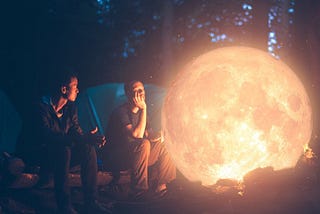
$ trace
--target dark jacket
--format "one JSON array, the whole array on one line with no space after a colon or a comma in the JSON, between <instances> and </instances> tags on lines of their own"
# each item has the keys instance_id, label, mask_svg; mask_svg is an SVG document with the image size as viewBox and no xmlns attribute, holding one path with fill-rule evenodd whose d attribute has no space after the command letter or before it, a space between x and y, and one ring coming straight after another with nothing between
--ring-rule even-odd
<instances>
[{"instance_id":1,"label":"dark jacket","mask_svg":"<svg viewBox=\"0 0 320 214\"><path fill-rule=\"evenodd\" d=\"M61 118L58 118L53 108L50 103L50 99L47 97L43 97L42 101L40 102L38 112L39 110L37 121L38 119L37 126L37 132L39 132L39 139L41 142L41 144L55 144L72 145L75 141L80 140L80 136L84 134L79 124L77 110L76 106L74 102L69 102L64 106L62 110L63 114Z\"/></svg>"},{"instance_id":2,"label":"dark jacket","mask_svg":"<svg viewBox=\"0 0 320 214\"><path fill-rule=\"evenodd\" d=\"M84 134L79 124L78 119L77 108L74 102L69 102L64 106L62 110L63 114L62 117L58 118L52 106L50 101L50 97L46 96L42 97L41 101L35 105L34 110L31 114L32 118L30 121L25 121L23 134L17 145L17 155L22 156L25 160L29 160L32 162L38 155L40 153L47 149L48 147L51 148L55 146L72 146L73 144L82 140L81 136Z\"/></svg>"}]
</instances>

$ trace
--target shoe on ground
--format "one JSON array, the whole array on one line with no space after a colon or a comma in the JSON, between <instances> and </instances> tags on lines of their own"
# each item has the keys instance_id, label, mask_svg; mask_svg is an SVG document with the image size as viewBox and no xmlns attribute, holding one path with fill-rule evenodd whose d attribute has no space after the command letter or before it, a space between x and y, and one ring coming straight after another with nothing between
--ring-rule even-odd
<instances>
[{"instance_id":1,"label":"shoe on ground","mask_svg":"<svg viewBox=\"0 0 320 214\"><path fill-rule=\"evenodd\" d=\"M156 193L161 192L167 189L167 185L165 184L162 184L158 185L155 189L155 191Z\"/></svg>"},{"instance_id":2,"label":"shoe on ground","mask_svg":"<svg viewBox=\"0 0 320 214\"><path fill-rule=\"evenodd\" d=\"M157 200L165 198L166 194L167 196L168 190L167 185L165 184L161 184L157 186L153 191L153 192L152 196L153 200Z\"/></svg>"},{"instance_id":3,"label":"shoe on ground","mask_svg":"<svg viewBox=\"0 0 320 214\"><path fill-rule=\"evenodd\" d=\"M156 200L162 199L166 198L166 197L168 194L168 189L166 188L159 191L156 191L153 196L153 199Z\"/></svg>"}]
</instances>

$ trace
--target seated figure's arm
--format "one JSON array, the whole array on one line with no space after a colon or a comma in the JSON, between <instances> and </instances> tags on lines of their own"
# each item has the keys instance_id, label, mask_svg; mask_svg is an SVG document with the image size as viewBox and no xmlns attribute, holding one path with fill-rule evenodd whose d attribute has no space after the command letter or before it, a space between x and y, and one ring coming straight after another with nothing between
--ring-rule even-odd
<instances>
[{"instance_id":1,"label":"seated figure's arm","mask_svg":"<svg viewBox=\"0 0 320 214\"><path fill-rule=\"evenodd\" d=\"M72 112L72 121L71 126L69 132L68 132L71 137L72 138L73 138L75 142L77 142L94 145L98 146L99 148L105 145L106 141L106 140L105 136L98 134L98 130L97 127L89 133L84 133L79 123L78 116L77 108L74 108Z\"/></svg>"},{"instance_id":2,"label":"seated figure's arm","mask_svg":"<svg viewBox=\"0 0 320 214\"><path fill-rule=\"evenodd\" d=\"M132 123L128 124L125 126L125 130L129 135L130 136L134 138L143 138L145 134L146 128L146 113L144 113L142 112L139 118L138 124L135 126L134 127Z\"/></svg>"},{"instance_id":3,"label":"seated figure's arm","mask_svg":"<svg viewBox=\"0 0 320 214\"><path fill-rule=\"evenodd\" d=\"M35 114L36 124L37 128L36 129L38 133L37 133L44 142L45 143L50 143L48 144L56 143L64 145L71 145L72 143L72 138L61 130L59 127L55 127L54 125L52 116L48 110L45 106L40 106L38 109L38 113Z\"/></svg>"},{"instance_id":4,"label":"seated figure's arm","mask_svg":"<svg viewBox=\"0 0 320 214\"><path fill-rule=\"evenodd\" d=\"M146 119L147 121L146 108L145 110L141 110L141 112L139 115L138 121L134 124L130 115L130 112L126 109L122 108L118 113L118 117L120 121L121 130L123 133L125 135L132 138L143 138L146 128Z\"/></svg>"},{"instance_id":5,"label":"seated figure's arm","mask_svg":"<svg viewBox=\"0 0 320 214\"><path fill-rule=\"evenodd\" d=\"M130 123L126 125L126 128L127 132L131 133L131 136L134 138L143 138L145 134L147 119L147 105L145 101L145 95L138 92L139 91L134 91L134 95L130 98L129 99L129 104L130 102L132 107L130 108L129 109L134 112L138 112L139 110L139 117L137 123L134 124Z\"/></svg>"}]
</instances>

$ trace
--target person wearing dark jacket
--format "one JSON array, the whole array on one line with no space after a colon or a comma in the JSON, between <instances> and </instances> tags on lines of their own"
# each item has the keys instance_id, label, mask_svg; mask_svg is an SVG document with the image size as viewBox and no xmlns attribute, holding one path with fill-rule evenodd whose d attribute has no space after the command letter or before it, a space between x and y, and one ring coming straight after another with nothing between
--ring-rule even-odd
<instances>
[{"instance_id":1,"label":"person wearing dark jacket","mask_svg":"<svg viewBox=\"0 0 320 214\"><path fill-rule=\"evenodd\" d=\"M49 173L53 172L55 195L59 213L77 213L73 207L70 198L70 189L68 181L68 176L70 167L80 164L81 168L81 180L83 188L85 205L87 212L94 213L104 212L108 211L97 201L97 160L95 146L102 147L106 142L105 137L97 134L97 129L89 133L85 134L81 128L78 121L78 116L75 101L79 92L78 87L78 77L74 74L68 73L59 78L56 87L57 91L51 96L44 96L39 103L37 103L32 114L32 123L28 127L30 139L24 141L22 145L18 146L17 154L20 154L28 164L40 165L40 182L44 180Z\"/></svg>"}]
</instances>

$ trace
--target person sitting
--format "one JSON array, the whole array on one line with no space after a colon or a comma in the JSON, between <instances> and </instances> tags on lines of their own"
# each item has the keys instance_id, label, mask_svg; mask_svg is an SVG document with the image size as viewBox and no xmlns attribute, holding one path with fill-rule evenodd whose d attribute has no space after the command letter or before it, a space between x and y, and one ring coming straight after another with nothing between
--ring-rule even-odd
<instances>
[{"instance_id":1,"label":"person sitting","mask_svg":"<svg viewBox=\"0 0 320 214\"><path fill-rule=\"evenodd\" d=\"M27 125L28 129L26 139L20 143L17 149L17 154L23 158L29 164L38 164L40 167L40 183L51 172L53 172L55 196L59 213L77 213L73 207L71 202L70 187L68 181L69 168L80 163L81 169L81 179L83 188L85 205L87 212L94 213L105 212L109 211L97 201L97 157L95 147L97 146L102 147L106 142L105 137L100 135L96 134L96 130L91 133L85 134L79 124L78 119L77 109L75 101L79 92L77 75L69 72L56 77L55 92L50 96L43 96L40 102L36 104L31 115L32 116L31 123Z\"/></svg>"},{"instance_id":2,"label":"person sitting","mask_svg":"<svg viewBox=\"0 0 320 214\"><path fill-rule=\"evenodd\" d=\"M108 146L102 150L102 159L105 161L111 152L113 157L111 164L115 167L118 165L120 169L126 166L131 170L131 186L129 194L130 199L135 200L140 200L149 199L149 195L158 196L163 196L167 191L167 184L176 179L176 168L169 154L160 138L151 137L153 133L147 122L147 105L145 99L145 90L142 81L133 80L124 85L125 93L128 101L114 109L110 116L107 127L105 131L107 138ZM149 166L151 170L149 174ZM151 182L150 178L154 178Z\"/></svg>"}]
</instances>

